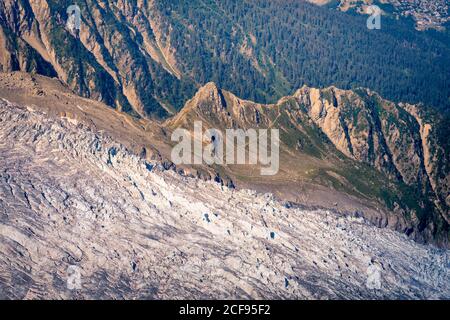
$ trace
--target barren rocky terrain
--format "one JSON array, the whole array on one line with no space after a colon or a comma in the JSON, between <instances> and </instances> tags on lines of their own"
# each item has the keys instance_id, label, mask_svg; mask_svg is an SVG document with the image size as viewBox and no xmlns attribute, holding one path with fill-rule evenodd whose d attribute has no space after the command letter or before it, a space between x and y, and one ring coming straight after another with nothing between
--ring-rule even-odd
<instances>
[{"instance_id":1,"label":"barren rocky terrain","mask_svg":"<svg viewBox=\"0 0 450 320\"><path fill-rule=\"evenodd\" d=\"M359 217L343 217L326 210L304 210L284 205L268 194L229 189L217 183L188 178L135 155L122 145L83 124L66 117L55 118L30 106L18 106L2 100L0 104L0 269L0 297L25 299L48 298L303 298L311 299L392 298L450 298L448 251L418 244L393 231L372 226ZM81 274L81 286L76 290L69 290L67 284L69 266L76 266ZM368 273L375 266L379 271L381 287L367 287Z\"/></svg>"}]
</instances>

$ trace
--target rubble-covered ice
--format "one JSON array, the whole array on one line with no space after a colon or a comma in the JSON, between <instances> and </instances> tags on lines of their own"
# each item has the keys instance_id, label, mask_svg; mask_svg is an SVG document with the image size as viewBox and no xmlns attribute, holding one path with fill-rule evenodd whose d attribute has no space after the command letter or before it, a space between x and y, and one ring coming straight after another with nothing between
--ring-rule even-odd
<instances>
[{"instance_id":1,"label":"rubble-covered ice","mask_svg":"<svg viewBox=\"0 0 450 320\"><path fill-rule=\"evenodd\" d=\"M420 245L393 231L369 226L361 218L343 217L327 211L306 211L283 205L272 197L245 190L232 190L215 183L184 177L133 155L122 146L80 124L62 119L55 119L33 110L11 105L3 101L0 108L0 298L120 298L134 299L225 298L353 299L372 298L450 298L449 256L448 251Z\"/></svg>"}]
</instances>

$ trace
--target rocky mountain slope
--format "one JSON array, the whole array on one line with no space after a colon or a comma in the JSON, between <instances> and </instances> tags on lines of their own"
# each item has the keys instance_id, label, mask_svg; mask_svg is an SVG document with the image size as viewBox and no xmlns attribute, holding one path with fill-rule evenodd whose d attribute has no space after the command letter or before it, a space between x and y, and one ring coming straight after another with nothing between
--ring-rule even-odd
<instances>
[{"instance_id":1,"label":"rocky mountain slope","mask_svg":"<svg viewBox=\"0 0 450 320\"><path fill-rule=\"evenodd\" d=\"M219 184L181 176L173 171L167 171L157 162L145 160L103 132L95 131L93 127L66 115L62 117L36 105L19 106L2 99L0 103L0 257L0 298L37 299L66 298L274 298L339 299L386 298L409 299L425 298L446 299L450 297L448 251L423 246L396 232L371 226L361 218L341 216L329 211L288 208L268 194L264 195L252 191L228 189ZM70 282L69 278L74 275L68 270L78 270L80 282Z\"/></svg>"},{"instance_id":2,"label":"rocky mountain slope","mask_svg":"<svg viewBox=\"0 0 450 320\"><path fill-rule=\"evenodd\" d=\"M449 195L448 141L443 140L448 121L422 107L392 103L367 90L349 91L332 88L321 90L303 87L293 96L283 98L275 105L263 105L240 99L212 83L205 84L176 116L162 123L147 119L137 119L108 107L102 103L79 97L57 80L22 73L0 74L0 97L21 105L27 105L58 118L62 117L88 126L90 130L102 132L124 145L131 151L147 159L160 161L163 165L187 176L220 182L226 186L256 190L262 193L270 192L281 200L299 204L307 208L325 208L342 214L363 216L377 227L388 227L403 233L420 242L431 242L444 247L448 245ZM182 126L192 131L195 120L202 120L204 130L211 128L222 130L229 128L276 128L280 130L280 171L274 176L260 176L260 165L174 165L171 161L171 152L175 142L171 141L171 131Z\"/></svg>"},{"instance_id":3,"label":"rocky mountain slope","mask_svg":"<svg viewBox=\"0 0 450 320\"><path fill-rule=\"evenodd\" d=\"M177 73L163 57L170 54L152 31L150 24L154 25L156 21L142 15L134 15L134 9L129 7L128 3L107 3L89 0L89 7L83 7L83 29L70 31L66 26L67 16L66 9L73 3L66 1L11 1L7 0L0 5L1 39L3 55L0 65L3 71L10 70L35 71L45 75L55 75L74 89L81 95L102 101L121 110L145 116L161 117L167 115L164 100L168 99L167 105L176 105L173 99L183 98L184 91L192 90L184 87L183 81L177 80ZM135 18L135 24L125 19ZM142 14L149 11L139 10ZM166 97L169 91L172 97Z\"/></svg>"},{"instance_id":4,"label":"rocky mountain slope","mask_svg":"<svg viewBox=\"0 0 450 320\"><path fill-rule=\"evenodd\" d=\"M418 34L393 22L378 32L368 32L364 17L352 16L315 6L303 1L276 2L264 0L253 1L217 0L162 1L158 0L119 1L93 0L77 2L81 9L81 27L79 31L67 29L67 9L74 1L26 0L8 0L0 2L0 72L27 71L58 78L70 86L77 94L101 101L120 110L145 117L165 118L179 110L198 88L211 80L241 97L260 102L273 102L285 95L291 94L305 83L315 87L326 87L333 84L342 88L368 87L395 101L422 102L445 109L449 100L450 48L442 41L437 41L425 34Z\"/></svg>"},{"instance_id":5,"label":"rocky mountain slope","mask_svg":"<svg viewBox=\"0 0 450 320\"><path fill-rule=\"evenodd\" d=\"M425 112L423 107L405 104L395 104L366 89L351 91L342 90L332 87L322 90L306 87L301 88L292 96L281 99L276 105L262 105L240 99L212 83L203 87L178 115L167 121L166 125L171 128L183 127L193 130L194 121L201 120L205 128L276 128L281 130L281 170L275 177L264 178L254 174L254 170L249 171L248 167L230 166L227 174L255 184L263 181L281 193L283 183L293 194L302 192L291 184L309 183L328 187L364 199L368 202L380 203L390 211L385 221L399 230L410 233L418 240L433 239L448 243L449 235L450 179L448 147L442 143L438 117L433 118ZM379 221L380 216L375 214L373 221ZM401 218L395 217L392 212L397 212ZM328 196L321 195L322 200Z\"/></svg>"}]
</instances>

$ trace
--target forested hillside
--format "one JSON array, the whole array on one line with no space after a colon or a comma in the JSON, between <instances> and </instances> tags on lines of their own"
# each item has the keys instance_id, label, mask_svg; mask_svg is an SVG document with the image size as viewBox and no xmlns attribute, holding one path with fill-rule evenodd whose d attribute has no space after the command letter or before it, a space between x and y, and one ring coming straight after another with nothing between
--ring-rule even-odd
<instances>
[{"instance_id":1,"label":"forested hillside","mask_svg":"<svg viewBox=\"0 0 450 320\"><path fill-rule=\"evenodd\" d=\"M347 14L325 7L319 7L303 1L233 0L205 0L153 1L141 0L99 1L93 0L75 1L80 6L82 19L79 35L72 34L66 29L67 8L73 1L18 1L6 0L0 4L0 71L30 71L52 76L56 74L79 94L99 100L117 108L137 115L164 118L180 109L194 93L196 88L210 81L244 98L259 102L273 102L285 95L292 94L304 84L316 87L336 86L345 89L366 86L393 101L420 102L443 109L450 105L450 48L445 34L415 31L403 22L383 19L382 30L367 30L365 16Z\"/></svg>"},{"instance_id":2,"label":"forested hillside","mask_svg":"<svg viewBox=\"0 0 450 320\"><path fill-rule=\"evenodd\" d=\"M348 15L300 1L276 1L258 0L254 1L216 0L199 1L197 6L192 6L192 1L183 0L160 5L168 20L172 21L172 43L178 46L178 56L186 72L194 74L198 83L212 80L246 98L259 101L273 101L283 94L289 93L305 84L321 87L333 84L340 88L368 87L391 99L425 103L443 107L449 105L450 89L450 49L442 42L433 40L428 34L412 31L410 26L385 18L381 30L367 30L366 17ZM238 51L245 54L239 56Z\"/></svg>"}]
</instances>

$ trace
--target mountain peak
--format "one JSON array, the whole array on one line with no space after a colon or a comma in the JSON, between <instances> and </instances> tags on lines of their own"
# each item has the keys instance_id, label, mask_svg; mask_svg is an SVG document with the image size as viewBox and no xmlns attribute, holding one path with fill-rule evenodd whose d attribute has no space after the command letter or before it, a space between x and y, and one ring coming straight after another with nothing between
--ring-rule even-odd
<instances>
[{"instance_id":1,"label":"mountain peak","mask_svg":"<svg viewBox=\"0 0 450 320\"><path fill-rule=\"evenodd\" d=\"M208 100L213 99L221 95L221 90L217 85L217 84L213 82L209 82L199 88L195 96L195 98L199 99L200 100Z\"/></svg>"},{"instance_id":2,"label":"mountain peak","mask_svg":"<svg viewBox=\"0 0 450 320\"><path fill-rule=\"evenodd\" d=\"M211 110L215 110L219 111L227 108L227 104L225 98L221 89L217 85L217 84L213 82L209 82L203 86L199 89L194 97L188 104L190 104L194 107L198 107L202 109Z\"/></svg>"},{"instance_id":3,"label":"mountain peak","mask_svg":"<svg viewBox=\"0 0 450 320\"><path fill-rule=\"evenodd\" d=\"M200 87L198 91L211 91L211 90L215 91L219 91L219 88L215 82L211 81L207 83Z\"/></svg>"}]
</instances>

